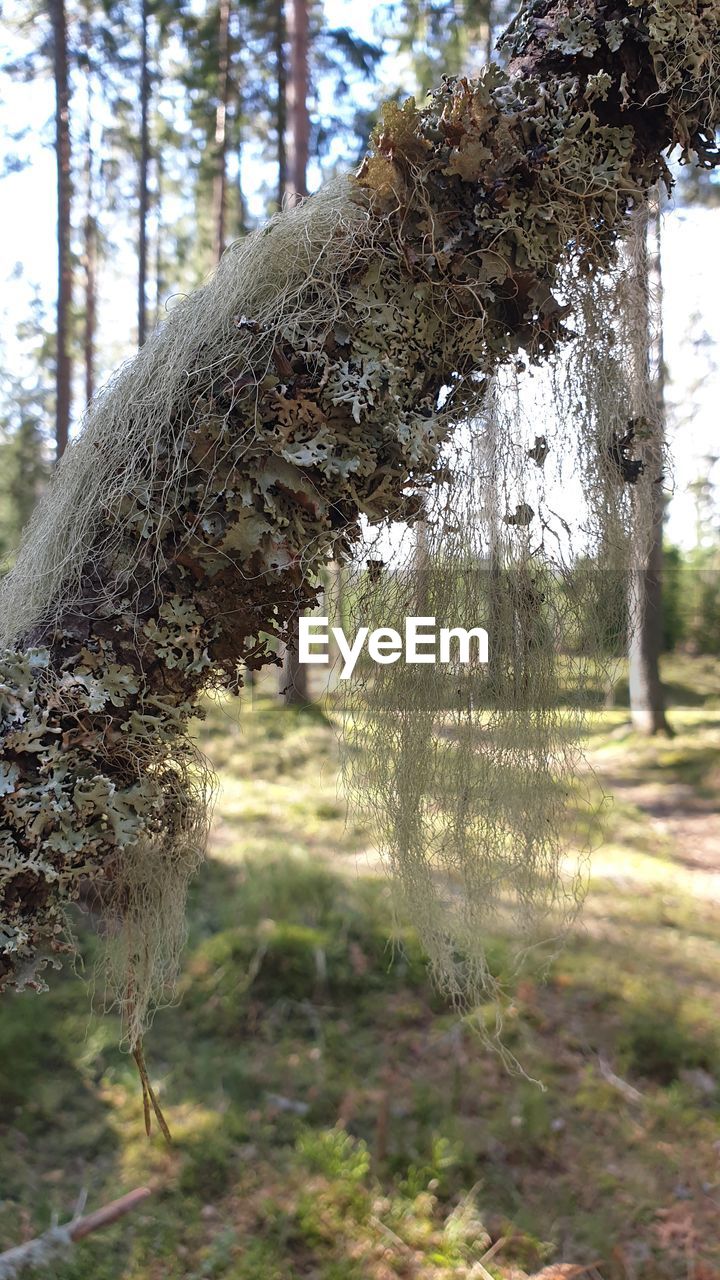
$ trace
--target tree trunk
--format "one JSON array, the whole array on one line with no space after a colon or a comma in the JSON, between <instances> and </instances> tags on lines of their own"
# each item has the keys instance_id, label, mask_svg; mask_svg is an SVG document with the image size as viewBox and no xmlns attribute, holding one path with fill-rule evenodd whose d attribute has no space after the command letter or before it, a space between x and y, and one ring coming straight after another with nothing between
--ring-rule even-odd
<instances>
[{"instance_id":1,"label":"tree trunk","mask_svg":"<svg viewBox=\"0 0 720 1280\"><path fill-rule=\"evenodd\" d=\"M230 5L229 0L219 0L218 13L218 59L217 74L218 82L215 124L215 169L213 181L213 258L217 264L225 248L225 227L227 160L227 128L229 77L229 35Z\"/></svg>"},{"instance_id":2,"label":"tree trunk","mask_svg":"<svg viewBox=\"0 0 720 1280\"><path fill-rule=\"evenodd\" d=\"M154 272L155 276L154 287L155 297L154 302L155 324L159 324L162 316L164 284L163 241L163 219L162 215L163 183L162 150L158 146L155 161L156 182L155 199L155 255Z\"/></svg>"},{"instance_id":3,"label":"tree trunk","mask_svg":"<svg viewBox=\"0 0 720 1280\"><path fill-rule=\"evenodd\" d=\"M427 523L426 519L420 519L416 525L413 561L413 570L415 577L414 607L417 616L427 616L430 607L429 590L431 585L430 564L430 554Z\"/></svg>"},{"instance_id":4,"label":"tree trunk","mask_svg":"<svg viewBox=\"0 0 720 1280\"><path fill-rule=\"evenodd\" d=\"M307 0L289 0L287 30L290 46L290 74L287 91L288 161L285 189L288 203L292 205L307 194L307 169L309 154L310 124L308 108L309 78L309 17ZM301 705L309 701L308 668L297 660L297 635L294 642L286 648L281 679L281 690L288 705Z\"/></svg>"},{"instance_id":5,"label":"tree trunk","mask_svg":"<svg viewBox=\"0 0 720 1280\"><path fill-rule=\"evenodd\" d=\"M288 166L286 190L292 202L307 195L307 170L309 158L310 132L310 120L308 107L309 87L309 15L308 0L289 0L287 29L290 45L290 72L287 97L288 129Z\"/></svg>"},{"instance_id":6,"label":"tree trunk","mask_svg":"<svg viewBox=\"0 0 720 1280\"><path fill-rule=\"evenodd\" d=\"M629 604L630 618L634 618L629 637L629 691L631 720L634 730L648 736L663 734L670 736L672 732L665 713L665 699L659 671L662 630L662 536L663 514L661 508L655 517L651 552L645 569L633 571L631 575Z\"/></svg>"},{"instance_id":7,"label":"tree trunk","mask_svg":"<svg viewBox=\"0 0 720 1280\"><path fill-rule=\"evenodd\" d=\"M651 484L647 486L651 506L649 535L644 555L645 563L633 567L630 578L628 607L629 627L629 696L632 727L643 735L672 734L665 712L665 697L660 675L659 662L662 645L662 588L664 500L661 478L663 466L665 412L660 221L660 200L658 192L652 215L654 238L654 251L651 259L647 249L648 218L643 216L637 282L642 301L642 331L638 335L639 351L637 376L652 380L652 417L647 429L649 436L644 445L645 470L650 474Z\"/></svg>"},{"instance_id":8,"label":"tree trunk","mask_svg":"<svg viewBox=\"0 0 720 1280\"><path fill-rule=\"evenodd\" d=\"M85 296L83 346L85 381L85 400L88 405L93 397L95 386L95 346L97 303L97 225L94 208L93 171L93 154L90 121L88 121L86 140L86 212L84 226L84 251L83 255Z\"/></svg>"},{"instance_id":9,"label":"tree trunk","mask_svg":"<svg viewBox=\"0 0 720 1280\"><path fill-rule=\"evenodd\" d=\"M70 348L73 278L71 251L71 215L72 193L70 120L66 11L64 0L51 0L50 9L53 31L53 56L56 108L55 113L55 143L57 178L57 224L58 276L56 326L56 459L61 457L68 443L71 406L72 360Z\"/></svg>"},{"instance_id":10,"label":"tree trunk","mask_svg":"<svg viewBox=\"0 0 720 1280\"><path fill-rule=\"evenodd\" d=\"M485 46L484 50L485 58L485 63L490 64L493 60L494 47L493 4L493 0L488 0L486 15L486 23Z\"/></svg>"},{"instance_id":11,"label":"tree trunk","mask_svg":"<svg viewBox=\"0 0 720 1280\"><path fill-rule=\"evenodd\" d=\"M276 101L277 165L278 166L277 199L278 208L282 208L283 202L287 187L287 141L286 137L287 121L287 80L285 47L286 31L284 0L276 0L275 19L275 43Z\"/></svg>"},{"instance_id":12,"label":"tree trunk","mask_svg":"<svg viewBox=\"0 0 720 1280\"><path fill-rule=\"evenodd\" d=\"M330 628L328 650L330 687L335 688L341 656L340 650L332 629L333 627L344 628L344 571L341 562L334 560L328 566L326 572L326 584L324 596L324 612L328 615Z\"/></svg>"},{"instance_id":13,"label":"tree trunk","mask_svg":"<svg viewBox=\"0 0 720 1280\"><path fill-rule=\"evenodd\" d=\"M147 300L146 296L148 239L147 232L149 198L148 185L148 175L150 156L149 129L150 81L148 58L148 0L142 0L141 19L140 138L139 187L138 289L137 314L138 346L144 346L147 334Z\"/></svg>"},{"instance_id":14,"label":"tree trunk","mask_svg":"<svg viewBox=\"0 0 720 1280\"><path fill-rule=\"evenodd\" d=\"M280 692L288 706L297 706L308 705L309 699L308 666L299 662L296 633L293 643L286 646L280 683ZM297 622L295 626L297 633Z\"/></svg>"},{"instance_id":15,"label":"tree trunk","mask_svg":"<svg viewBox=\"0 0 720 1280\"><path fill-rule=\"evenodd\" d=\"M242 82L237 78L241 76L241 69L238 65L235 75L235 105L236 127L237 169L236 191L237 202L236 235L241 237L247 233L247 208L243 186L243 179L242 162L244 139L243 118L243 103L242 99L243 89Z\"/></svg>"}]
</instances>

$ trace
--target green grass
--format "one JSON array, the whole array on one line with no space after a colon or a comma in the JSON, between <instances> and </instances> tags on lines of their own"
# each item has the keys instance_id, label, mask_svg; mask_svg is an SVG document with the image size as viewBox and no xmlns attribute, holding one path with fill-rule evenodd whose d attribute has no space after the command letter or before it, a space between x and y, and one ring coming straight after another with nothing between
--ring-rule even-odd
<instances>
[{"instance_id":1,"label":"green grass","mask_svg":"<svg viewBox=\"0 0 720 1280\"><path fill-rule=\"evenodd\" d=\"M118 1050L116 1020L91 1016L87 986L70 972L54 975L49 994L5 999L0 1020L0 1247L9 1247L70 1213L83 1186L93 1207L143 1183L155 1194L129 1218L80 1244L52 1280L385 1280L389 1277L469 1277L494 1240L505 1241L485 1265L490 1275L517 1280L553 1260L599 1264L602 1280L716 1280L720 1274L718 1136L720 1131L719 1040L720 903L690 865L670 828L661 839L642 798L679 785L684 804L706 806L718 768L720 710L718 665L674 660L669 666L676 739L647 744L626 733L622 706L602 713L590 736L595 768L619 784L618 802L582 819L598 847L585 914L543 984L528 971L509 989L502 1035L530 1078L512 1074L431 990L415 935L394 913L391 897L359 827L347 822L338 789L335 732L322 712L289 710L261 687L252 702L214 704L199 733L221 777L211 857L191 890L189 939L177 1006L159 1012L145 1044L149 1065L175 1139L172 1148L144 1136L140 1093L133 1062ZM79 935L88 973L97 947L91 927L80 921ZM506 943L501 936L489 940L495 971L506 973ZM637 1095L612 1083L614 1071Z\"/></svg>"}]
</instances>

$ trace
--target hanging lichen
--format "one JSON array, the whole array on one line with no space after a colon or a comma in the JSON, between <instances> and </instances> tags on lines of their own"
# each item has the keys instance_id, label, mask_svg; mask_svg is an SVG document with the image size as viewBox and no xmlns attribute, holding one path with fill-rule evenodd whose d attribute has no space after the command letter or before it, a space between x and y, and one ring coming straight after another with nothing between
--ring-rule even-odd
<instances>
[{"instance_id":1,"label":"hanging lichen","mask_svg":"<svg viewBox=\"0 0 720 1280\"><path fill-rule=\"evenodd\" d=\"M647 546L651 491L660 477L639 456L655 410L649 382L632 376L641 323L641 281L627 250L611 272L564 281L575 339L545 370L530 370L520 361L496 374L476 411L445 446L445 479L426 498L420 529L381 535L383 571L366 571L369 546L351 569L346 596L354 627L385 628L388 642L404 633L407 617L421 618L427 640L415 660L361 661L351 683L338 682L345 725L344 775L348 791L365 817L424 944L437 986L459 1007L471 1008L501 994L487 960L487 938L502 928L508 940L506 962L521 963L530 948L536 965L555 951L582 900L587 880L586 842L578 830L570 840L572 806L583 814L587 799L576 781L582 768L581 729L616 661L626 621L628 570ZM437 650L441 627L448 631L447 651ZM487 634L484 645L472 634L481 625Z\"/></svg>"},{"instance_id":2,"label":"hanging lichen","mask_svg":"<svg viewBox=\"0 0 720 1280\"><path fill-rule=\"evenodd\" d=\"M64 911L85 878L101 882L119 962L112 982L133 1043L171 971L183 935L184 887L202 850L206 820L206 775L184 735L200 693L210 682L237 688L239 662L254 669L274 660L272 638L287 639L298 610L313 602L318 571L329 558L346 559L360 536L361 519L414 521L443 477L443 446L454 426L480 407L491 378L519 357L542 361L573 336L563 281L598 278L612 265L627 216L666 173L663 152L674 143L706 165L716 163L718 0L630 0L606 5L539 0L524 10L506 37L507 70L491 67L476 81L445 82L424 108L389 106L358 176L340 181L227 252L212 282L173 311L162 329L98 397L30 529L2 596L0 831L0 983L39 986L43 968L64 950ZM523 528L523 511L505 512Z\"/></svg>"}]
</instances>

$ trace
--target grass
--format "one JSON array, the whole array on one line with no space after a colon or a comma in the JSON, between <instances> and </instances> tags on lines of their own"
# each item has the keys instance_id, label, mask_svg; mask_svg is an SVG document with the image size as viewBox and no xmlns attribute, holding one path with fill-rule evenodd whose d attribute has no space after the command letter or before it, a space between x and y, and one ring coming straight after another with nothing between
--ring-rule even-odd
<instances>
[{"instance_id":1,"label":"grass","mask_svg":"<svg viewBox=\"0 0 720 1280\"><path fill-rule=\"evenodd\" d=\"M594 1264L603 1280L718 1280L720 1273L718 1137L720 1114L717 972L720 959L720 894L710 872L696 870L670 819L660 839L651 800L675 787L684 807L707 817L720 743L719 667L673 660L668 671L677 736L670 742L643 743L625 734L621 705L603 713L589 738L599 781L611 778L619 797L591 821L598 848L585 915L542 984L529 972L511 984L504 1014L504 1042L545 1088L506 1070L430 988L414 933L395 918L389 889L367 851L365 832L346 821L338 790L334 732L321 712L284 709L262 687L252 703L213 705L200 733L222 780L210 860L191 891L189 940L177 1006L158 1013L145 1050L173 1135L173 1148L144 1137L140 1094L133 1064L118 1048L115 1019L90 1016L87 989L72 973L56 974L50 994L5 1000L0 1029L0 1248L46 1228L54 1212L67 1218L83 1186L93 1207L145 1182L154 1196L125 1221L81 1243L52 1280L375 1280L482 1276L477 1266L494 1243L503 1242L483 1265L491 1277L520 1280L555 1261ZM87 922L80 932L86 971L91 971L95 941ZM504 975L505 941L491 939L494 968Z\"/></svg>"}]
</instances>

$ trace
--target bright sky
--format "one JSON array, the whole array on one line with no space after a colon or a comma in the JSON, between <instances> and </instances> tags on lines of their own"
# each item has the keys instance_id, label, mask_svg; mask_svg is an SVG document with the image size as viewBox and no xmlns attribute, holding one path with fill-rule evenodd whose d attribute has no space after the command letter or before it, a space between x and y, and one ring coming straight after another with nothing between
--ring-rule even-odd
<instances>
[{"instance_id":1,"label":"bright sky","mask_svg":"<svg viewBox=\"0 0 720 1280\"><path fill-rule=\"evenodd\" d=\"M708 470L708 455L720 454L717 420L720 396L720 361L713 358L720 345L720 296L715 266L720 210L671 208L664 216L663 253L665 353L669 372L670 432L674 455L675 493L670 505L668 532L670 540L691 547L695 536L695 501L687 486ZM53 89L49 79L38 82L10 85L0 105L0 147L3 157L16 152L30 162L22 171L4 177L2 194L3 224L0 240L0 280L4 281L0 306L0 357L8 369L20 373L20 352L15 336L18 323L27 317L29 300L36 288L50 311L55 289L55 177L52 138ZM113 362L132 354L130 339L134 325L135 283L130 246L119 251L113 270L104 272L100 318L104 342L111 341ZM375 38L373 22L378 2L362 5L350 0L325 0L328 23L333 26L349 25L368 40ZM267 179L267 166L253 154L245 162L244 179L247 190ZM0 61L18 53L19 46L15 36L0 34ZM363 105L379 91L357 82L352 91ZM330 87L320 85L320 110L330 109ZM16 144L5 139L20 127L28 129L25 137ZM692 345L704 332L709 340L704 346ZM713 473L720 483L720 464Z\"/></svg>"}]
</instances>

